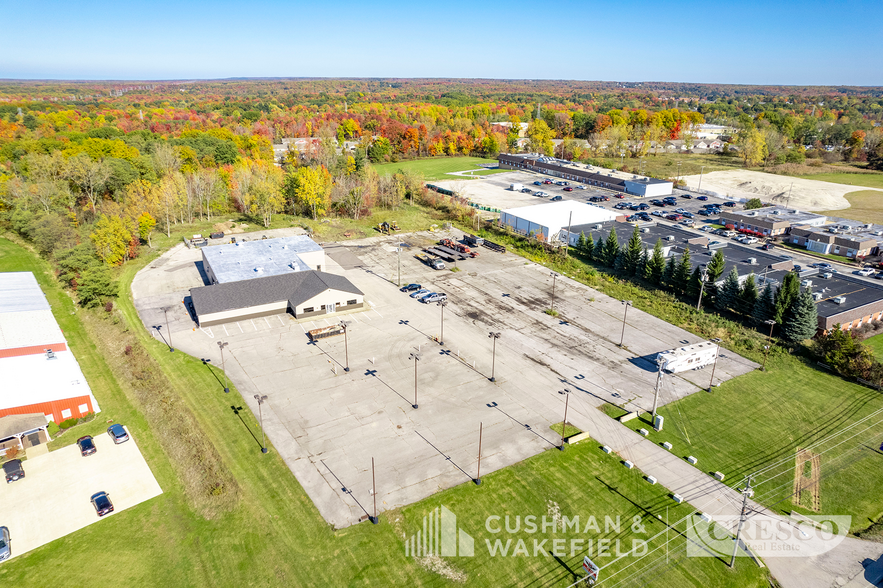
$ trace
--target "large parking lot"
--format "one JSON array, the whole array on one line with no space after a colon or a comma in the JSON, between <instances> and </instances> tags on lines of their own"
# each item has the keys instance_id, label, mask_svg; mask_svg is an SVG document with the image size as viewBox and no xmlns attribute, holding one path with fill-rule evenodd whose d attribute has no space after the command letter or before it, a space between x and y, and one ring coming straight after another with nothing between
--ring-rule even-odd
<instances>
[{"instance_id":1,"label":"large parking lot","mask_svg":"<svg viewBox=\"0 0 883 588\"><path fill-rule=\"evenodd\" d=\"M23 467L26 474L23 479L0 486L0 526L7 526L10 530L12 555L14 557L100 521L90 500L91 495L101 491L108 492L115 510L105 517L114 516L124 510L159 495L162 491L133 438L117 446L106 434L93 438L98 452L86 457L81 456L78 445L69 446L23 461Z\"/></svg>"},{"instance_id":2,"label":"large parking lot","mask_svg":"<svg viewBox=\"0 0 883 588\"><path fill-rule=\"evenodd\" d=\"M371 462L374 457L379 511L406 505L450 486L468 482L477 475L479 429L482 433L482 474L507 466L560 444L550 425L563 420L566 389L571 392L567 421L590 431L603 416L597 407L610 401L636 411L651 409L656 375L652 359L657 352L700 340L687 332L634 309L629 310L623 347L619 347L623 321L622 304L565 277L557 279L555 297L556 318L542 312L551 304L552 279L548 269L517 256L482 250L480 257L459 262L460 272L430 270L412 255L445 234L420 233L325 245L329 272L344 275L365 292L367 310L343 316L351 322L346 340L339 336L310 343L306 331L340 321L340 317L300 322L285 314L203 328L195 327L180 302L186 293L179 278L186 274L200 286L199 272L184 264L198 262L198 252L178 248L167 254L171 260L141 271L132 287L137 306L148 326L161 315L156 305L178 301L169 313L176 348L197 357L211 359L211 366L221 366L217 341L227 341L226 368L248 406L258 415L254 394L268 395L262 414L267 434L327 521L340 528L354 523L373 513ZM442 346L441 308L413 300L397 289L397 241L408 244L401 257L402 283L417 282L448 294ZM660 405L708 386L710 369L664 377ZM757 368L756 364L725 351L715 373L715 383ZM416 379L418 409L414 409L415 365L411 353L419 354ZM494 356L490 332L500 332Z\"/></svg>"}]
</instances>

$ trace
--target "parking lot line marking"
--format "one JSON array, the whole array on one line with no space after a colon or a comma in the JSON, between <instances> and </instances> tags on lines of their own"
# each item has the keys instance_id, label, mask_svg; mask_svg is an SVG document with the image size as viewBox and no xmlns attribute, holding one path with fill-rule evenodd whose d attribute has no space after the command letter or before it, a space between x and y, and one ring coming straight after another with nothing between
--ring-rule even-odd
<instances>
[{"instance_id":1,"label":"parking lot line marking","mask_svg":"<svg viewBox=\"0 0 883 588\"><path fill-rule=\"evenodd\" d=\"M250 319L250 321L252 325L256 332L258 330L254 322L253 323L253 319Z\"/></svg>"},{"instance_id":2,"label":"parking lot line marking","mask_svg":"<svg viewBox=\"0 0 883 588\"><path fill-rule=\"evenodd\" d=\"M383 318L381 314L372 306L372 310L378 314L381 318Z\"/></svg>"},{"instance_id":3,"label":"parking lot line marking","mask_svg":"<svg viewBox=\"0 0 883 588\"><path fill-rule=\"evenodd\" d=\"M268 327L268 328L272 328L268 321L268 320L265 316L264 318L266 323Z\"/></svg>"},{"instance_id":4,"label":"parking lot line marking","mask_svg":"<svg viewBox=\"0 0 883 588\"><path fill-rule=\"evenodd\" d=\"M305 328L303 324L300 324L301 327L305 334L308 331Z\"/></svg>"},{"instance_id":5,"label":"parking lot line marking","mask_svg":"<svg viewBox=\"0 0 883 588\"><path fill-rule=\"evenodd\" d=\"M371 320L369 316L366 314L361 316L363 316L363 317L368 319L369 321Z\"/></svg>"},{"instance_id":6,"label":"parking lot line marking","mask_svg":"<svg viewBox=\"0 0 883 588\"><path fill-rule=\"evenodd\" d=\"M206 328L200 327L201 330L211 338L214 338L214 336L209 327L207 331Z\"/></svg>"},{"instance_id":7,"label":"parking lot line marking","mask_svg":"<svg viewBox=\"0 0 883 588\"><path fill-rule=\"evenodd\" d=\"M241 326L237 321L236 323L237 325L240 329L241 333L244 333L244 331Z\"/></svg>"},{"instance_id":8,"label":"parking lot line marking","mask_svg":"<svg viewBox=\"0 0 883 588\"><path fill-rule=\"evenodd\" d=\"M225 325L222 325L224 329L226 335L229 336L229 332L227 330Z\"/></svg>"},{"instance_id":9,"label":"parking lot line marking","mask_svg":"<svg viewBox=\"0 0 883 588\"><path fill-rule=\"evenodd\" d=\"M284 327L285 325L284 321L282 320L280 315L277 315L278 320L279 318L280 325Z\"/></svg>"}]
</instances>

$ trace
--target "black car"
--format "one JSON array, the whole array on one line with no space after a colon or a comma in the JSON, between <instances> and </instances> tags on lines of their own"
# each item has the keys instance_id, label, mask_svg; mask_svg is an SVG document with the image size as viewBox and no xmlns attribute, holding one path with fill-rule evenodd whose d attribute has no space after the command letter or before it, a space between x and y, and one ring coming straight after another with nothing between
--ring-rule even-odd
<instances>
[{"instance_id":1,"label":"black car","mask_svg":"<svg viewBox=\"0 0 883 588\"><path fill-rule=\"evenodd\" d=\"M627 223L628 222L635 222L641 219L636 215L631 215L626 218Z\"/></svg>"},{"instance_id":2,"label":"black car","mask_svg":"<svg viewBox=\"0 0 883 588\"><path fill-rule=\"evenodd\" d=\"M682 194L681 197L687 199L692 199L692 195L688 194Z\"/></svg>"},{"instance_id":3,"label":"black car","mask_svg":"<svg viewBox=\"0 0 883 588\"><path fill-rule=\"evenodd\" d=\"M702 216L709 216L711 213L706 209L701 209L696 213Z\"/></svg>"},{"instance_id":4,"label":"black car","mask_svg":"<svg viewBox=\"0 0 883 588\"><path fill-rule=\"evenodd\" d=\"M653 200L651 200L650 203L651 204L655 206L659 206L663 207L666 205L661 200L655 199Z\"/></svg>"},{"instance_id":5,"label":"black car","mask_svg":"<svg viewBox=\"0 0 883 588\"><path fill-rule=\"evenodd\" d=\"M643 211L647 210L651 207L650 206L644 203L642 203L638 205L638 210Z\"/></svg>"},{"instance_id":6,"label":"black car","mask_svg":"<svg viewBox=\"0 0 883 588\"><path fill-rule=\"evenodd\" d=\"M114 511L114 507L107 493L102 491L91 496L91 501L96 510L98 516L101 517L109 513Z\"/></svg>"},{"instance_id":7,"label":"black car","mask_svg":"<svg viewBox=\"0 0 883 588\"><path fill-rule=\"evenodd\" d=\"M422 288L423 287L419 284L418 284L411 283L401 287L400 290L402 292L409 292L416 291Z\"/></svg>"},{"instance_id":8,"label":"black car","mask_svg":"<svg viewBox=\"0 0 883 588\"><path fill-rule=\"evenodd\" d=\"M3 468L6 478L7 483L13 482L25 477L25 473L23 468L19 459L13 459L3 463Z\"/></svg>"},{"instance_id":9,"label":"black car","mask_svg":"<svg viewBox=\"0 0 883 588\"><path fill-rule=\"evenodd\" d=\"M723 205L727 207L735 207L737 203L733 202L728 202L730 201L726 202Z\"/></svg>"},{"instance_id":10,"label":"black car","mask_svg":"<svg viewBox=\"0 0 883 588\"><path fill-rule=\"evenodd\" d=\"M88 456L96 453L97 449L91 436L85 436L78 439L76 443L80 449L82 457Z\"/></svg>"}]
</instances>

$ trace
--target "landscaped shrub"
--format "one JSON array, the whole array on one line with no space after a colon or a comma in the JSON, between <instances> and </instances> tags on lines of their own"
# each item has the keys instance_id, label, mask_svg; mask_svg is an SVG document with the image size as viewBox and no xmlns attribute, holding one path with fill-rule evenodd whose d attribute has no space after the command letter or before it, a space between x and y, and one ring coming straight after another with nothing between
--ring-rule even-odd
<instances>
[{"instance_id":1,"label":"landscaped shrub","mask_svg":"<svg viewBox=\"0 0 883 588\"><path fill-rule=\"evenodd\" d=\"M79 419L75 418L71 418L63 421L58 425L62 430L66 430L76 425Z\"/></svg>"}]
</instances>

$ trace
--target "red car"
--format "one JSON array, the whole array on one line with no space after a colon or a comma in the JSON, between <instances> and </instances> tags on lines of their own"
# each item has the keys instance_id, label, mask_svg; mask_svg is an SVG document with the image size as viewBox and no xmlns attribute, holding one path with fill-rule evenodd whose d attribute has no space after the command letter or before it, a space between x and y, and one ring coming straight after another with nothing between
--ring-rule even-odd
<instances>
[{"instance_id":1,"label":"red car","mask_svg":"<svg viewBox=\"0 0 883 588\"><path fill-rule=\"evenodd\" d=\"M563 187L563 191L567 191L569 192L573 191L573 188L569 186L568 186L564 188Z\"/></svg>"},{"instance_id":2,"label":"red car","mask_svg":"<svg viewBox=\"0 0 883 588\"><path fill-rule=\"evenodd\" d=\"M543 181L543 184L552 184L553 182L551 180L547 179Z\"/></svg>"},{"instance_id":3,"label":"red car","mask_svg":"<svg viewBox=\"0 0 883 588\"><path fill-rule=\"evenodd\" d=\"M618 193L614 195L616 196L614 197L621 199L625 198L625 194L623 193Z\"/></svg>"},{"instance_id":4,"label":"red car","mask_svg":"<svg viewBox=\"0 0 883 588\"><path fill-rule=\"evenodd\" d=\"M678 221L682 219L682 215L678 214L671 214L664 217L669 220L676 221Z\"/></svg>"}]
</instances>

